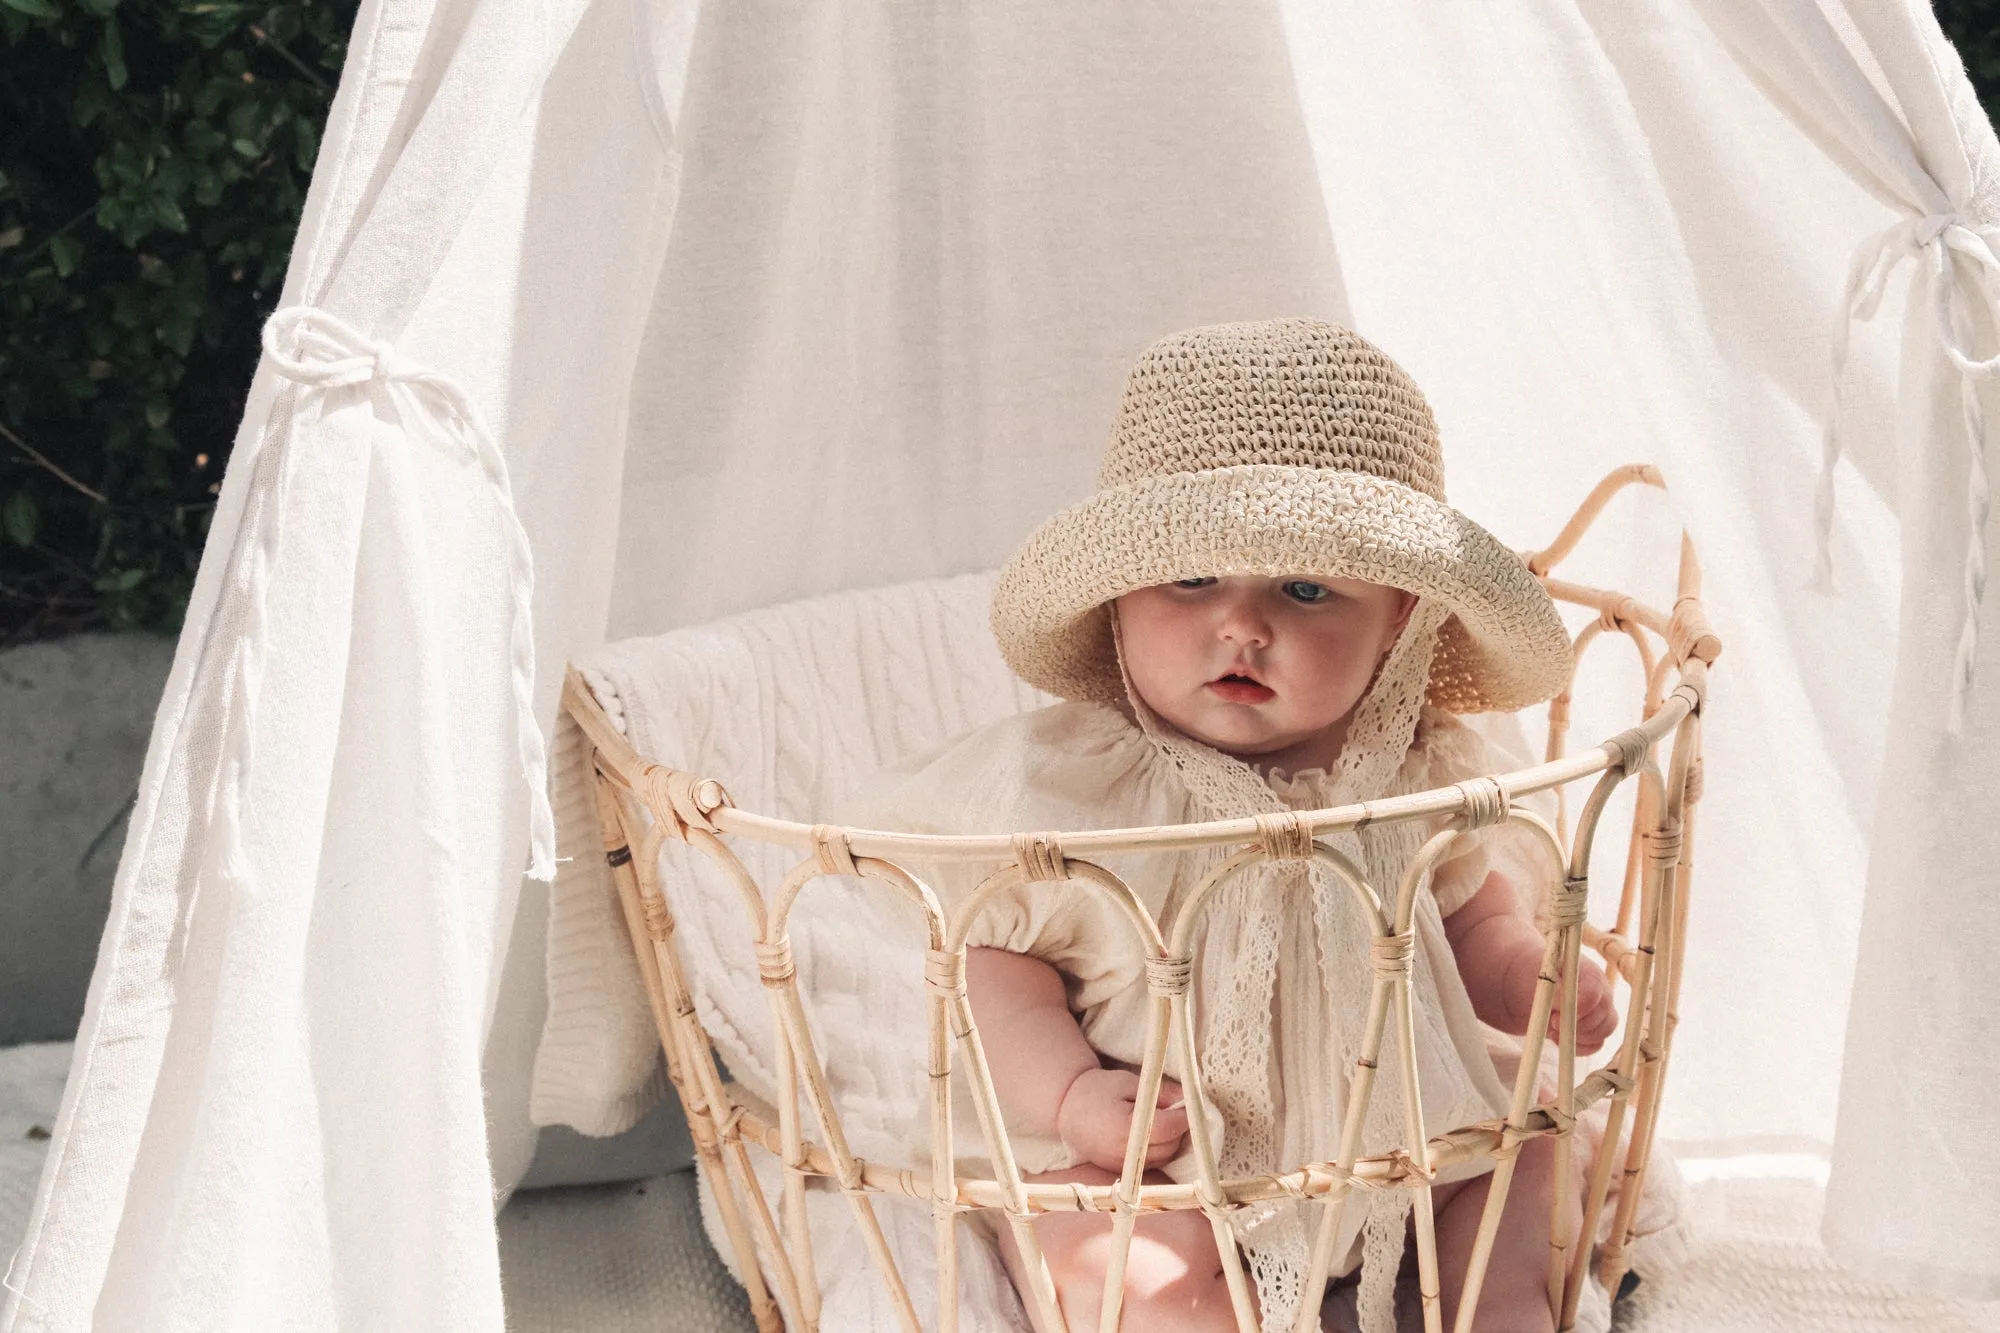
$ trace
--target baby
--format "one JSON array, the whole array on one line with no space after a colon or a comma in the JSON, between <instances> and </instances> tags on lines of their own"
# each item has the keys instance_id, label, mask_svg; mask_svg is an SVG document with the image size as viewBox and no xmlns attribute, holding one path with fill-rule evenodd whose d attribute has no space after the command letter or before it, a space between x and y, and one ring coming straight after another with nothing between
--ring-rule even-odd
<instances>
[{"instance_id":1,"label":"baby","mask_svg":"<svg viewBox=\"0 0 2000 1333\"><path fill-rule=\"evenodd\" d=\"M1519 708L1559 693L1571 669L1570 645L1548 597L1510 550L1443 502L1441 457L1430 409L1403 370L1355 333L1313 320L1282 320L1191 330L1153 344L1132 371L1095 496L1049 520L1006 567L994 594L993 623L1004 655L1023 679L1068 701L991 726L910 770L888 802L904 823L943 829L1132 827L1323 807L1443 785L1502 767L1454 713ZM1269 864L1214 900L1200 936L1194 997L1205 1086L1221 1114L1222 1174L1249 1175L1334 1158L1369 980L1365 919L1325 871ZM1039 882L1002 896L973 924L967 992L1021 1167L1034 1180L1105 1184L1117 1178L1135 1106L1149 1001L1135 935L1106 899L1077 885ZM1431 1132L1503 1113L1506 1101L1480 1025L1523 1034L1544 956L1535 897L1556 870L1544 849L1504 826L1459 841L1419 898L1414 992L1424 1113ZM1127 1268L1123 1327L1156 1332L1237 1328L1210 1224L1192 1211L1142 1218ZM1552 1330L1545 1284L1555 1145L1539 1138L1523 1146L1476 1316L1480 1330ZM1238 1226L1266 1326L1290 1327L1300 1302L1313 1212L1279 1204ZM1112 1223L1103 1215L1049 1214L1035 1224L1070 1328L1096 1328ZM1362 1321L1380 1327L1404 1224L1399 1195L1353 1202L1335 1273L1353 1272L1359 1250L1390 1255L1363 1279ZM1451 1322L1490 1176L1442 1176L1433 1194L1446 1323ZM1361 866L1386 902L1427 830L1401 825L1323 838ZM1161 921L1170 918L1207 863L1166 855L1106 858ZM1184 1179L1187 1112L1171 1079L1154 1114L1148 1163ZM1577 1049L1597 1050L1616 1025L1609 983L1587 963L1579 979ZM1385 1058L1363 1151L1401 1146L1396 1074ZM975 882L942 865L934 880L949 909ZM1030 1289L1005 1231L1001 1250L1019 1290Z\"/></svg>"}]
</instances>

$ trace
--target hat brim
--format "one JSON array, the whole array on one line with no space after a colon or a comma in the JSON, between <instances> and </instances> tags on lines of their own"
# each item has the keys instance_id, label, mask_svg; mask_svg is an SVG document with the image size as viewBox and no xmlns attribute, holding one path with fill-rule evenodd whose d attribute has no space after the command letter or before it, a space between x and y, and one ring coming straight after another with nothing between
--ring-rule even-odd
<instances>
[{"instance_id":1,"label":"hat brim","mask_svg":"<svg viewBox=\"0 0 2000 1333\"><path fill-rule=\"evenodd\" d=\"M1428 701L1454 712L1511 711L1551 698L1568 684L1573 667L1572 645L1549 595L1514 552L1458 510L1397 482L1358 472L1260 464L1155 476L1104 490L1046 520L1002 569L992 601L992 626L1006 661L1030 685L1067 699L1115 701L1123 695L1107 604L1128 592L1192 577L1305 575L1358 579L1404 589L1449 607L1433 660Z\"/></svg>"}]
</instances>

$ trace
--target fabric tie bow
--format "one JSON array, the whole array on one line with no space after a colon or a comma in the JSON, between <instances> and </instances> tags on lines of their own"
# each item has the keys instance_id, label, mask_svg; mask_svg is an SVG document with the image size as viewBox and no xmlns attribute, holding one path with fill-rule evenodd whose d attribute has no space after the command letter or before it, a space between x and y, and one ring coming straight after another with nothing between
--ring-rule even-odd
<instances>
[{"instance_id":1,"label":"fabric tie bow","mask_svg":"<svg viewBox=\"0 0 2000 1333\"><path fill-rule=\"evenodd\" d=\"M460 384L402 356L390 343L370 339L334 315L318 308L295 306L277 311L264 326L262 340L267 359L277 372L305 389L318 391L373 384L381 387L409 425L460 451L477 464L494 495L506 533L511 604L510 664L520 771L530 797L530 877L551 880L555 869L553 817L548 795L546 749L534 712L533 553L515 507L505 461Z\"/></svg>"},{"instance_id":2,"label":"fabric tie bow","mask_svg":"<svg viewBox=\"0 0 2000 1333\"><path fill-rule=\"evenodd\" d=\"M1831 588L1831 532L1835 507L1834 474L1842 449L1840 434L1844 378L1852 324L1874 318L1891 274L1906 257L1928 257L1937 337L1947 358L1960 374L1960 407L1968 453L1967 511L1969 528L1962 570L1963 611L1948 700L1947 731L1959 734L1976 661L1980 612L1987 576L1983 538L1991 505L1984 451L1985 418L1978 397L1978 380L2000 377L2000 355L1979 359L1971 349L1972 321L1965 304L1967 287L1973 289L2000 322L2000 226L1973 225L1956 213L1938 213L1903 220L1862 242L1853 256L1832 340L1833 404L1825 429L1814 512L1817 553L1814 586ZM1966 283L1958 280L1960 258L1970 267Z\"/></svg>"}]
</instances>

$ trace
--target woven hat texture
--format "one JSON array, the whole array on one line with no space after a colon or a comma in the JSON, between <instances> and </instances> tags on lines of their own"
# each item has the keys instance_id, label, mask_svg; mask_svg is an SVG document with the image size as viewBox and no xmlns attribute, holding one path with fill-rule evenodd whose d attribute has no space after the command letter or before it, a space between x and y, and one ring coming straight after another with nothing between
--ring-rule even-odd
<instances>
[{"instance_id":1,"label":"woven hat texture","mask_svg":"<svg viewBox=\"0 0 2000 1333\"><path fill-rule=\"evenodd\" d=\"M1193 577L1306 575L1367 580L1436 599L1452 611L1439 632L1428 700L1453 712L1510 711L1550 698L1567 685L1572 667L1571 644L1549 596L1513 551L1444 501L1443 461L1435 420L1421 391L1402 368L1359 334L1325 321L1282 319L1201 327L1162 338L1143 351L1129 376L1100 473L1098 492L1044 522L1004 567L992 598L992 626L1008 664L1030 684L1067 699L1117 700L1123 691L1107 606L1125 592Z\"/></svg>"}]
</instances>

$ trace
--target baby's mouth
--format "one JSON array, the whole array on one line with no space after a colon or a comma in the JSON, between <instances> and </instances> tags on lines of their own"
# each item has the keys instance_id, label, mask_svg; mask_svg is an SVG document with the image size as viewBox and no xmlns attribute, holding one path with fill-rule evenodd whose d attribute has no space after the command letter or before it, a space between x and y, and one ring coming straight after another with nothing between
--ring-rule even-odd
<instances>
[{"instance_id":1,"label":"baby's mouth","mask_svg":"<svg viewBox=\"0 0 2000 1333\"><path fill-rule=\"evenodd\" d=\"M1207 683L1206 688L1226 701L1242 703L1260 703L1275 697L1275 691L1253 677L1241 672L1231 672Z\"/></svg>"}]
</instances>

